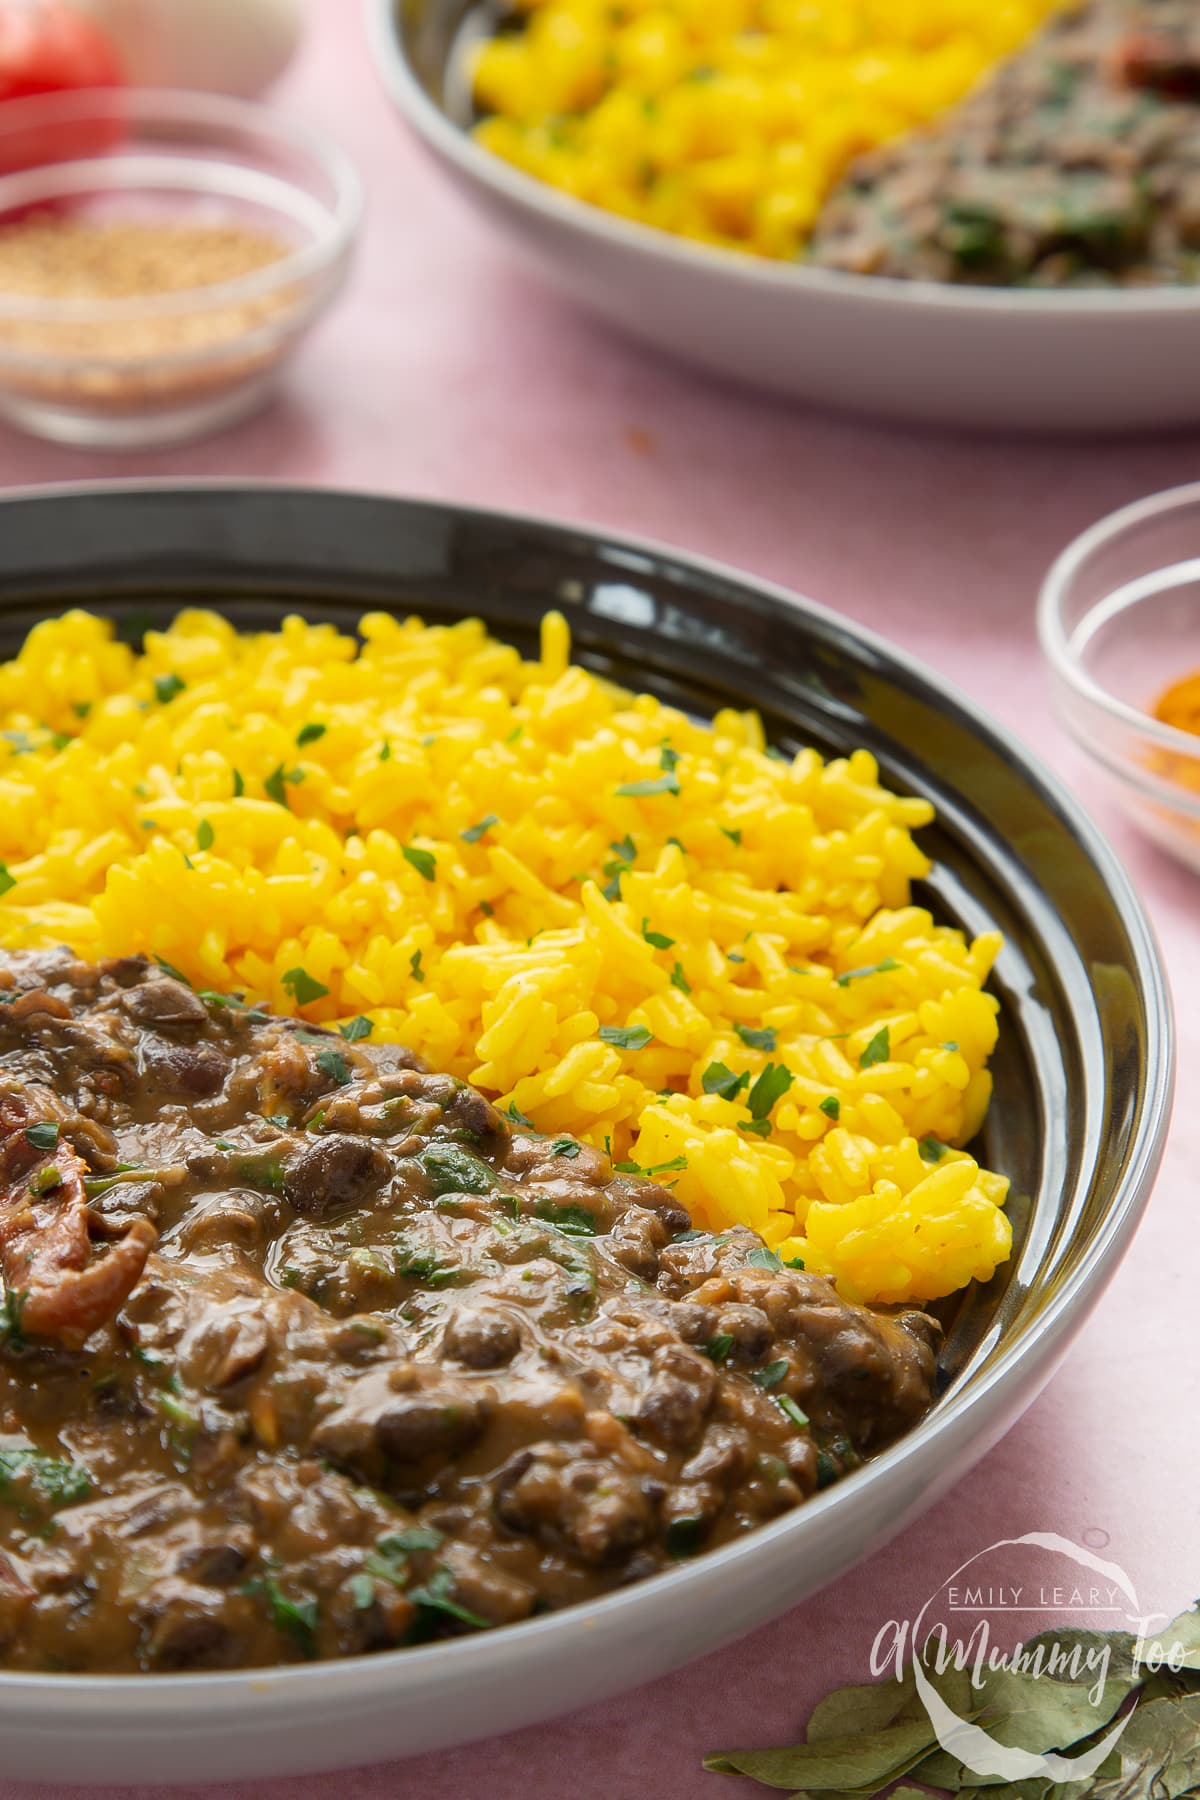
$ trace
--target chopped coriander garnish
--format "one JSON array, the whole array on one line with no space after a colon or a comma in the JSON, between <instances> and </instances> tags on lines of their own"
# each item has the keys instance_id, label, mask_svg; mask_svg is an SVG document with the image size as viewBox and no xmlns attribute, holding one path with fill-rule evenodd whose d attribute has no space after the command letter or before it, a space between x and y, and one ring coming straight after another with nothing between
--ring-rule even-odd
<instances>
[{"instance_id":1,"label":"chopped coriander garnish","mask_svg":"<svg viewBox=\"0 0 1200 1800\"><path fill-rule=\"evenodd\" d=\"M767 1120L774 1106L787 1092L793 1084L794 1077L786 1067L769 1062L751 1088L747 1098L747 1104L753 1120Z\"/></svg>"},{"instance_id":2,"label":"chopped coriander garnish","mask_svg":"<svg viewBox=\"0 0 1200 1800\"><path fill-rule=\"evenodd\" d=\"M153 679L156 699L162 704L167 704L185 689L186 684L175 672L157 676Z\"/></svg>"},{"instance_id":3,"label":"chopped coriander garnish","mask_svg":"<svg viewBox=\"0 0 1200 1800\"><path fill-rule=\"evenodd\" d=\"M317 722L310 722L302 726L296 737L297 746L302 747L317 741L324 736L328 728L326 724Z\"/></svg>"},{"instance_id":4,"label":"chopped coriander garnish","mask_svg":"<svg viewBox=\"0 0 1200 1800\"><path fill-rule=\"evenodd\" d=\"M422 949L418 949L410 955L410 972L413 979L422 984L425 979L425 973L422 967Z\"/></svg>"},{"instance_id":5,"label":"chopped coriander garnish","mask_svg":"<svg viewBox=\"0 0 1200 1800\"><path fill-rule=\"evenodd\" d=\"M288 806L285 784L297 785L304 780L304 772L299 769L287 770L281 762L276 768L264 781L264 789L268 796L282 806Z\"/></svg>"},{"instance_id":6,"label":"chopped coriander garnish","mask_svg":"<svg viewBox=\"0 0 1200 1800\"><path fill-rule=\"evenodd\" d=\"M685 994L691 992L691 987L683 970L681 963L677 961L674 966L670 976L670 983Z\"/></svg>"},{"instance_id":7,"label":"chopped coriander garnish","mask_svg":"<svg viewBox=\"0 0 1200 1800\"><path fill-rule=\"evenodd\" d=\"M435 881L436 857L432 852L405 844L402 848L403 857L425 881L431 882Z\"/></svg>"},{"instance_id":8,"label":"chopped coriander garnish","mask_svg":"<svg viewBox=\"0 0 1200 1800\"><path fill-rule=\"evenodd\" d=\"M727 954L727 960L732 963L737 964L744 964L746 959L740 952L732 951Z\"/></svg>"},{"instance_id":9,"label":"chopped coriander garnish","mask_svg":"<svg viewBox=\"0 0 1200 1800\"><path fill-rule=\"evenodd\" d=\"M640 1175L649 1179L663 1173L684 1171L688 1167L686 1156L681 1153L669 1161L659 1164L645 1167L632 1160L614 1163L614 1169L621 1173Z\"/></svg>"},{"instance_id":10,"label":"chopped coriander garnish","mask_svg":"<svg viewBox=\"0 0 1200 1800\"><path fill-rule=\"evenodd\" d=\"M717 1061L710 1064L705 1070L701 1078L703 1091L707 1094L717 1094L728 1100L734 1100L749 1083L751 1078L748 1070L736 1075L722 1062Z\"/></svg>"},{"instance_id":11,"label":"chopped coriander garnish","mask_svg":"<svg viewBox=\"0 0 1200 1800\"><path fill-rule=\"evenodd\" d=\"M829 1095L819 1104L819 1110L832 1120L837 1121L840 1115L840 1099L834 1095Z\"/></svg>"},{"instance_id":12,"label":"chopped coriander garnish","mask_svg":"<svg viewBox=\"0 0 1200 1800\"><path fill-rule=\"evenodd\" d=\"M946 1153L947 1148L942 1142L932 1135L927 1135L920 1140L918 1147L921 1159L927 1163L938 1163Z\"/></svg>"},{"instance_id":13,"label":"chopped coriander garnish","mask_svg":"<svg viewBox=\"0 0 1200 1800\"><path fill-rule=\"evenodd\" d=\"M890 1032L888 1027L884 1026L874 1035L864 1049L859 1059L860 1068L865 1069L888 1061L890 1056Z\"/></svg>"},{"instance_id":14,"label":"chopped coriander garnish","mask_svg":"<svg viewBox=\"0 0 1200 1800\"><path fill-rule=\"evenodd\" d=\"M297 1005L303 1006L328 995L330 991L326 985L308 974L304 968L297 966L285 972L282 978L282 986L291 994Z\"/></svg>"},{"instance_id":15,"label":"chopped coriander garnish","mask_svg":"<svg viewBox=\"0 0 1200 1800\"><path fill-rule=\"evenodd\" d=\"M487 1629L491 1622L453 1600L454 1578L448 1569L442 1568L437 1570L433 1576L424 1586L409 1590L409 1598L422 1608L445 1614L461 1622L478 1629Z\"/></svg>"},{"instance_id":16,"label":"chopped coriander garnish","mask_svg":"<svg viewBox=\"0 0 1200 1800\"><path fill-rule=\"evenodd\" d=\"M197 847L199 851L204 852L212 848L215 836L213 827L207 819L201 819L197 828Z\"/></svg>"},{"instance_id":17,"label":"chopped coriander garnish","mask_svg":"<svg viewBox=\"0 0 1200 1800\"><path fill-rule=\"evenodd\" d=\"M170 977L190 987L191 983L181 970L161 956L154 954L154 960L161 970Z\"/></svg>"},{"instance_id":18,"label":"chopped coriander garnish","mask_svg":"<svg viewBox=\"0 0 1200 1800\"><path fill-rule=\"evenodd\" d=\"M774 1395L776 1404L798 1429L805 1429L809 1424L808 1417L799 1406L794 1399L786 1395Z\"/></svg>"},{"instance_id":19,"label":"chopped coriander garnish","mask_svg":"<svg viewBox=\"0 0 1200 1800\"><path fill-rule=\"evenodd\" d=\"M389 762L392 758L392 748L389 740L385 739L380 750L378 760L381 762Z\"/></svg>"},{"instance_id":20,"label":"chopped coriander garnish","mask_svg":"<svg viewBox=\"0 0 1200 1800\"><path fill-rule=\"evenodd\" d=\"M345 1024L338 1027L341 1036L348 1042L357 1042L371 1036L374 1028L374 1022L361 1015L357 1015Z\"/></svg>"},{"instance_id":21,"label":"chopped coriander garnish","mask_svg":"<svg viewBox=\"0 0 1200 1800\"><path fill-rule=\"evenodd\" d=\"M760 1119L752 1119L738 1122L738 1129L745 1133L766 1138L771 1135L772 1126L769 1119L764 1117Z\"/></svg>"},{"instance_id":22,"label":"chopped coriander garnish","mask_svg":"<svg viewBox=\"0 0 1200 1800\"><path fill-rule=\"evenodd\" d=\"M660 750L660 766L664 771L671 772L676 768L681 758L681 754L665 743Z\"/></svg>"},{"instance_id":23,"label":"chopped coriander garnish","mask_svg":"<svg viewBox=\"0 0 1200 1800\"><path fill-rule=\"evenodd\" d=\"M889 956L878 963L859 967L835 976L836 984L844 989L853 981L873 975L898 971L902 966L897 960Z\"/></svg>"},{"instance_id":24,"label":"chopped coriander garnish","mask_svg":"<svg viewBox=\"0 0 1200 1800\"><path fill-rule=\"evenodd\" d=\"M59 1125L53 1122L41 1122L26 1127L24 1135L29 1143L37 1149L48 1151L57 1148L59 1136Z\"/></svg>"},{"instance_id":25,"label":"chopped coriander garnish","mask_svg":"<svg viewBox=\"0 0 1200 1800\"><path fill-rule=\"evenodd\" d=\"M637 852L635 843L631 835L627 834L622 840L610 843L610 847L618 859L627 864L632 864L636 859Z\"/></svg>"},{"instance_id":26,"label":"chopped coriander garnish","mask_svg":"<svg viewBox=\"0 0 1200 1800\"><path fill-rule=\"evenodd\" d=\"M765 1245L760 1245L751 1250L746 1260L746 1266L771 1272L779 1272L782 1268L781 1259Z\"/></svg>"},{"instance_id":27,"label":"chopped coriander garnish","mask_svg":"<svg viewBox=\"0 0 1200 1800\"><path fill-rule=\"evenodd\" d=\"M648 929L648 918L643 918L641 932L644 940L654 948L664 950L674 946L675 940L664 934Z\"/></svg>"},{"instance_id":28,"label":"chopped coriander garnish","mask_svg":"<svg viewBox=\"0 0 1200 1800\"><path fill-rule=\"evenodd\" d=\"M497 815L490 813L476 823L459 833L460 839L466 843L473 844L477 842L494 826L500 822Z\"/></svg>"},{"instance_id":29,"label":"chopped coriander garnish","mask_svg":"<svg viewBox=\"0 0 1200 1800\"><path fill-rule=\"evenodd\" d=\"M765 1392L777 1386L787 1375L789 1367L788 1361L782 1358L773 1361L758 1370L751 1372L750 1379Z\"/></svg>"},{"instance_id":30,"label":"chopped coriander garnish","mask_svg":"<svg viewBox=\"0 0 1200 1800\"><path fill-rule=\"evenodd\" d=\"M677 837L671 836L666 839L667 843L677 848L681 853L686 855L688 853L685 845Z\"/></svg>"},{"instance_id":31,"label":"chopped coriander garnish","mask_svg":"<svg viewBox=\"0 0 1200 1800\"><path fill-rule=\"evenodd\" d=\"M85 701L73 702L72 709L76 716L81 720L85 720L88 716L92 708L92 703Z\"/></svg>"},{"instance_id":32,"label":"chopped coriander garnish","mask_svg":"<svg viewBox=\"0 0 1200 1800\"><path fill-rule=\"evenodd\" d=\"M319 1051L316 1057L317 1065L326 1076L340 1086L346 1086L352 1078L350 1069L341 1051L332 1046L327 1046Z\"/></svg>"},{"instance_id":33,"label":"chopped coriander garnish","mask_svg":"<svg viewBox=\"0 0 1200 1800\"><path fill-rule=\"evenodd\" d=\"M727 1361L734 1342L733 1334L726 1332L716 1334L702 1346L703 1352L716 1366L721 1366Z\"/></svg>"},{"instance_id":34,"label":"chopped coriander garnish","mask_svg":"<svg viewBox=\"0 0 1200 1800\"><path fill-rule=\"evenodd\" d=\"M5 894L17 885L16 880L12 875L6 863L0 861L0 895Z\"/></svg>"},{"instance_id":35,"label":"chopped coriander garnish","mask_svg":"<svg viewBox=\"0 0 1200 1800\"><path fill-rule=\"evenodd\" d=\"M532 1120L519 1110L514 1102L510 1101L508 1107L501 1109L514 1123L529 1129L534 1129Z\"/></svg>"},{"instance_id":36,"label":"chopped coriander garnish","mask_svg":"<svg viewBox=\"0 0 1200 1800\"><path fill-rule=\"evenodd\" d=\"M736 1033L748 1047L760 1050L770 1055L776 1051L776 1031L770 1027L757 1028L735 1025Z\"/></svg>"},{"instance_id":37,"label":"chopped coriander garnish","mask_svg":"<svg viewBox=\"0 0 1200 1800\"><path fill-rule=\"evenodd\" d=\"M245 785L244 780L239 770L235 766L232 770L233 793L233 797L243 797L245 790Z\"/></svg>"},{"instance_id":38,"label":"chopped coriander garnish","mask_svg":"<svg viewBox=\"0 0 1200 1800\"><path fill-rule=\"evenodd\" d=\"M677 775L672 771L659 777L622 784L615 791L618 797L640 798L664 794L679 795L680 787Z\"/></svg>"},{"instance_id":39,"label":"chopped coriander garnish","mask_svg":"<svg viewBox=\"0 0 1200 1800\"><path fill-rule=\"evenodd\" d=\"M722 826L720 828L723 834L736 846L740 846L742 842L742 832L740 829L728 828Z\"/></svg>"},{"instance_id":40,"label":"chopped coriander garnish","mask_svg":"<svg viewBox=\"0 0 1200 1800\"><path fill-rule=\"evenodd\" d=\"M550 1147L552 1156L573 1160L579 1156L582 1146L575 1139L564 1137L555 1140Z\"/></svg>"},{"instance_id":41,"label":"chopped coriander garnish","mask_svg":"<svg viewBox=\"0 0 1200 1800\"><path fill-rule=\"evenodd\" d=\"M954 1040L948 1040L942 1043L941 1048L951 1052L957 1052L961 1049L958 1042Z\"/></svg>"},{"instance_id":42,"label":"chopped coriander garnish","mask_svg":"<svg viewBox=\"0 0 1200 1800\"><path fill-rule=\"evenodd\" d=\"M643 1025L621 1027L615 1026L600 1026L598 1035L601 1040L622 1049L635 1051L643 1048L652 1041L653 1033Z\"/></svg>"}]
</instances>

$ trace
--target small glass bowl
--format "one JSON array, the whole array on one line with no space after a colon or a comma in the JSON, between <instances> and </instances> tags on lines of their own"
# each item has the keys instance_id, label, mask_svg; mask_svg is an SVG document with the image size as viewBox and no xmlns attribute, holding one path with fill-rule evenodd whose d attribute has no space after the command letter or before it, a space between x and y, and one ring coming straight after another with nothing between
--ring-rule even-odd
<instances>
[{"instance_id":1,"label":"small glass bowl","mask_svg":"<svg viewBox=\"0 0 1200 1800\"><path fill-rule=\"evenodd\" d=\"M1157 702L1169 687L1200 670L1200 483L1161 493L1111 514L1077 538L1054 563L1042 588L1039 609L1040 642L1051 668L1056 709L1067 730L1114 781L1116 794L1132 820L1165 849L1200 871L1200 737L1152 717Z\"/></svg>"},{"instance_id":2,"label":"small glass bowl","mask_svg":"<svg viewBox=\"0 0 1200 1800\"><path fill-rule=\"evenodd\" d=\"M51 230L62 218L86 223L226 227L266 234L283 248L277 260L215 284L101 300L7 289L0 291L0 416L37 435L77 445L131 449L180 442L230 423L262 405L301 338L331 302L343 283L362 207L360 180L343 152L268 108L222 97L164 90L100 89L5 103L0 112L0 171L0 211L0 231L38 219Z\"/></svg>"}]
</instances>

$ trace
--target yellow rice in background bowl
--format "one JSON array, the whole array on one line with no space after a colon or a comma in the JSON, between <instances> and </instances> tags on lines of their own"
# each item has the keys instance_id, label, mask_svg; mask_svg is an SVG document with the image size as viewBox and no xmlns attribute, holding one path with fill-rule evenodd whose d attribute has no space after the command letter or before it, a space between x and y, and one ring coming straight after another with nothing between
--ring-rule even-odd
<instances>
[{"instance_id":1,"label":"yellow rice in background bowl","mask_svg":"<svg viewBox=\"0 0 1200 1800\"><path fill-rule=\"evenodd\" d=\"M994 932L970 941L910 903L910 883L930 866L911 833L933 817L929 803L888 793L868 752L826 763L811 749L788 761L767 748L757 715L724 710L708 725L572 666L566 621L546 616L538 661L525 661L473 619L446 627L374 613L361 620L361 640L292 616L276 632L242 635L216 614L188 610L135 653L104 620L76 611L36 626L0 679L0 941L9 948L69 943L82 957L148 951L202 988L246 995L318 1021L399 1040L549 1134L574 1134L671 1186L703 1228L748 1224L781 1256L832 1276L850 1299L930 1300L990 1275L1011 1249L1005 1181L956 1148L976 1134L989 1104L998 1004L983 988L1001 942Z\"/></svg>"}]
</instances>

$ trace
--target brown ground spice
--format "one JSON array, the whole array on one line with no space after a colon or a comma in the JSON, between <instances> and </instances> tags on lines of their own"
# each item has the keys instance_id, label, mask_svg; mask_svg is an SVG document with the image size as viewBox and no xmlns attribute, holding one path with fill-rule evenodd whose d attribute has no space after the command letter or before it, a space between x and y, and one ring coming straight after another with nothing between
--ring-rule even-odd
<instances>
[{"instance_id":1,"label":"brown ground spice","mask_svg":"<svg viewBox=\"0 0 1200 1800\"><path fill-rule=\"evenodd\" d=\"M119 406L178 398L181 390L229 382L274 359L276 347L248 354L237 348L247 334L295 309L303 295L291 285L247 301L214 307L203 292L274 264L289 254L288 244L253 227L148 220L98 222L39 214L0 229L0 293L58 300L109 302L196 292L196 307L154 317L53 321L0 319L0 360L13 356L87 358L89 365L70 372L9 368L0 376L8 385L45 392L51 387L67 399L69 392ZM200 368L147 368L145 364L182 355L216 352L228 344L231 360L216 359Z\"/></svg>"}]
</instances>

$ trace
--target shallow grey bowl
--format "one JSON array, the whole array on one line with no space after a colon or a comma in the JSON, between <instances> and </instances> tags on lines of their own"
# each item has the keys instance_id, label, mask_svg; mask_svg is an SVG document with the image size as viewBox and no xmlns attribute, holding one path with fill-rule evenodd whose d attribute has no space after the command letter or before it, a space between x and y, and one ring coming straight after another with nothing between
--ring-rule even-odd
<instances>
[{"instance_id":1,"label":"shallow grey bowl","mask_svg":"<svg viewBox=\"0 0 1200 1800\"><path fill-rule=\"evenodd\" d=\"M777 1615L884 1543L960 1478L1032 1401L1100 1295L1135 1228L1162 1153L1173 1085L1172 1027L1164 977L1147 922L1116 858L1058 783L958 696L892 648L806 601L661 549L532 521L427 504L314 490L200 485L59 490L0 500L0 654L9 655L35 620L74 604L114 614L131 633L165 620L182 604L209 603L248 627L296 610L352 628L362 610L392 607L440 619L478 612L499 635L529 650L547 606L567 611L580 660L703 715L722 705L757 706L778 746L873 750L891 786L930 797L940 816L921 838L937 864L923 896L942 918L971 930L997 925L1008 940L993 981L1004 1007L994 1101L981 1152L1014 1179L1015 1256L986 1289L970 1291L950 1314L942 1398L910 1437L810 1504L731 1545L599 1601L477 1637L335 1663L225 1674L103 1678L0 1673L0 1740L6 1777L125 1783L269 1776L373 1761L514 1728L657 1676Z\"/></svg>"},{"instance_id":2,"label":"shallow grey bowl","mask_svg":"<svg viewBox=\"0 0 1200 1800\"><path fill-rule=\"evenodd\" d=\"M472 139L464 47L494 25L505 9L501 0L365 0L372 49L383 82L406 122L445 170L545 280L631 335L725 376L820 405L973 431L996 429L1070 434L1145 429L1200 421L1200 384L1180 377L1200 353L1200 286L1088 291L975 287L852 275L705 246L603 211L542 183L486 151Z\"/></svg>"}]
</instances>

